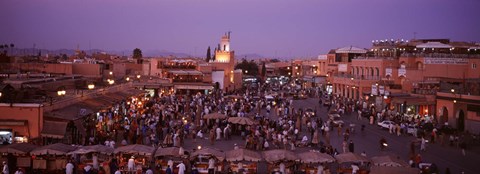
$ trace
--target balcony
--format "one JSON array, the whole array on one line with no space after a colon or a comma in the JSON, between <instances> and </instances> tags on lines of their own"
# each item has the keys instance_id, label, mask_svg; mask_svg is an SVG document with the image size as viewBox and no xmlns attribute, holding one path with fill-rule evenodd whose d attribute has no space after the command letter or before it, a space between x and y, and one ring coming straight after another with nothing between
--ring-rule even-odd
<instances>
[{"instance_id":1,"label":"balcony","mask_svg":"<svg viewBox=\"0 0 480 174\"><path fill-rule=\"evenodd\" d=\"M382 80L382 78L378 76L368 76L360 75L344 74L334 74L333 76L337 78L349 78L349 79L353 77L355 81L356 80Z\"/></svg>"}]
</instances>

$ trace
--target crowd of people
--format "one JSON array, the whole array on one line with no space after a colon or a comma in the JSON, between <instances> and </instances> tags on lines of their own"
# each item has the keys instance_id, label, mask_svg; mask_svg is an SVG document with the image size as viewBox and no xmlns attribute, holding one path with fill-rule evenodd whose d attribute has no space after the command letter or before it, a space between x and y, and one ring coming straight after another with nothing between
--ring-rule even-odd
<instances>
[{"instance_id":1,"label":"crowd of people","mask_svg":"<svg viewBox=\"0 0 480 174\"><path fill-rule=\"evenodd\" d=\"M84 139L80 141L82 145L91 145L100 144L114 148L134 144L140 144L155 147L183 147L186 140L208 139L212 146L219 140L229 140L234 136L240 136L244 141L243 148L258 151L273 149L295 150L297 148L309 147L334 156L340 153L351 152L355 152L355 145L349 134L354 132L354 126L336 122L329 116L333 114L344 115L351 115L358 112L358 119L366 119L371 124L385 120L389 120L395 122L389 128L390 133L399 135L406 134L408 125L415 125L420 129L414 134L420 138L420 151L425 151L428 137L431 143L439 142L443 144L448 137L449 145L461 147L465 155L465 143L457 134L451 133L447 136L445 132L439 131L435 117L427 116L421 117L404 115L384 107L379 111L367 101L350 99L339 96L327 94L317 88L308 89L301 93L318 98L320 107L327 106L327 113L317 113L316 109L297 108L293 107L293 99L288 95L287 88L279 92L274 92L267 87L253 90L249 89L232 93L224 93L220 91L214 91L208 94L178 95L163 93L157 96L144 95L131 97L115 104L107 109L86 117L84 124L86 135ZM118 159L113 157L104 162L108 169L105 173L117 174L121 170L134 171L134 158L128 159ZM417 165L422 162L420 157L415 148L417 142L412 142L410 147L411 159ZM253 120L247 124L235 124L227 120L232 117L244 117ZM342 137L341 147L334 147L330 141L330 136L335 136L335 129L337 136ZM92 166L88 166L83 170L89 173L100 170L97 158ZM69 160L66 169L67 173L72 173L75 165L82 160ZM223 114L226 118L205 119L204 116L213 113ZM158 164L147 162L143 162L145 170L150 172ZM192 165L182 163L182 171L192 171ZM381 150L386 142L380 141ZM362 125L362 132L366 125ZM122 162L127 165L121 167ZM174 168L173 164L167 167ZM429 130L427 125L432 125ZM267 95L274 98L266 98ZM365 152L361 153L366 156Z\"/></svg>"}]
</instances>

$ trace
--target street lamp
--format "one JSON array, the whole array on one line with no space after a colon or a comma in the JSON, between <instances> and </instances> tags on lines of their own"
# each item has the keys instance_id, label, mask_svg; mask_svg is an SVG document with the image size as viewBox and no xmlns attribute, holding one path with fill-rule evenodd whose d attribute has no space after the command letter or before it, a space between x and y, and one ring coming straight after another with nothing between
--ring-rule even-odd
<instances>
[{"instance_id":1,"label":"street lamp","mask_svg":"<svg viewBox=\"0 0 480 174\"><path fill-rule=\"evenodd\" d=\"M453 88L450 90L453 94L455 91L455 89Z\"/></svg>"},{"instance_id":2,"label":"street lamp","mask_svg":"<svg viewBox=\"0 0 480 174\"><path fill-rule=\"evenodd\" d=\"M114 84L114 80L112 79L111 81L109 78L108 82L111 86L112 85Z\"/></svg>"},{"instance_id":3,"label":"street lamp","mask_svg":"<svg viewBox=\"0 0 480 174\"><path fill-rule=\"evenodd\" d=\"M111 71L110 70L109 75L113 75L113 72Z\"/></svg>"},{"instance_id":4,"label":"street lamp","mask_svg":"<svg viewBox=\"0 0 480 174\"><path fill-rule=\"evenodd\" d=\"M95 86L92 82L92 84L90 84L86 87L90 90L91 90L95 88Z\"/></svg>"},{"instance_id":5,"label":"street lamp","mask_svg":"<svg viewBox=\"0 0 480 174\"><path fill-rule=\"evenodd\" d=\"M126 81L129 81L131 79L128 77L126 77Z\"/></svg>"},{"instance_id":6,"label":"street lamp","mask_svg":"<svg viewBox=\"0 0 480 174\"><path fill-rule=\"evenodd\" d=\"M136 79L140 79L141 75L137 75L136 77L138 78Z\"/></svg>"}]
</instances>

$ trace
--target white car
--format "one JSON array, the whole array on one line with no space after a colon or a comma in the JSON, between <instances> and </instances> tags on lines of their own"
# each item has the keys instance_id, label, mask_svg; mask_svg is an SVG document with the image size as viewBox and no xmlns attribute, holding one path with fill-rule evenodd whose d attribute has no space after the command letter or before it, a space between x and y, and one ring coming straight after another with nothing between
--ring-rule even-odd
<instances>
[{"instance_id":1,"label":"white car","mask_svg":"<svg viewBox=\"0 0 480 174\"><path fill-rule=\"evenodd\" d=\"M411 124L407 126L407 134L413 135L413 136L417 135L417 133L418 127L415 125Z\"/></svg>"},{"instance_id":2,"label":"white car","mask_svg":"<svg viewBox=\"0 0 480 174\"><path fill-rule=\"evenodd\" d=\"M344 121L342 119L341 121L341 116L338 114L329 114L329 119L334 126L343 125L344 125Z\"/></svg>"},{"instance_id":3,"label":"white car","mask_svg":"<svg viewBox=\"0 0 480 174\"><path fill-rule=\"evenodd\" d=\"M390 125L395 124L395 123L391 121L385 120L386 121L379 122L377 123L379 127L380 126L382 128L389 129L390 127Z\"/></svg>"}]
</instances>

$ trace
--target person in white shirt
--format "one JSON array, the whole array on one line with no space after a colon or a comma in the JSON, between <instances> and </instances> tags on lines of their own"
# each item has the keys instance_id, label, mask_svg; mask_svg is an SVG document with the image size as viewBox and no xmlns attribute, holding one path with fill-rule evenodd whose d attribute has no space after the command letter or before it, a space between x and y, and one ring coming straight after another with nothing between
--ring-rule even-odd
<instances>
[{"instance_id":1,"label":"person in white shirt","mask_svg":"<svg viewBox=\"0 0 480 174\"><path fill-rule=\"evenodd\" d=\"M8 165L6 161L3 161L3 168L2 173L5 174L9 174L9 169Z\"/></svg>"},{"instance_id":2,"label":"person in white shirt","mask_svg":"<svg viewBox=\"0 0 480 174\"><path fill-rule=\"evenodd\" d=\"M153 174L153 171L150 169L149 168L146 172L146 174Z\"/></svg>"},{"instance_id":3,"label":"person in white shirt","mask_svg":"<svg viewBox=\"0 0 480 174\"><path fill-rule=\"evenodd\" d=\"M324 168L322 164L320 164L319 166L318 164L317 170L317 174L323 174L323 172Z\"/></svg>"},{"instance_id":4,"label":"person in white shirt","mask_svg":"<svg viewBox=\"0 0 480 174\"><path fill-rule=\"evenodd\" d=\"M220 140L221 138L222 131L220 127L217 127L216 129L216 133L217 135L216 140Z\"/></svg>"},{"instance_id":5,"label":"person in white shirt","mask_svg":"<svg viewBox=\"0 0 480 174\"><path fill-rule=\"evenodd\" d=\"M359 170L359 167L356 165L351 165L352 169L352 174L357 174Z\"/></svg>"},{"instance_id":6,"label":"person in white shirt","mask_svg":"<svg viewBox=\"0 0 480 174\"><path fill-rule=\"evenodd\" d=\"M67 163L65 170L66 170L66 174L73 174L74 170L74 166L71 162L71 161Z\"/></svg>"},{"instance_id":7,"label":"person in white shirt","mask_svg":"<svg viewBox=\"0 0 480 174\"><path fill-rule=\"evenodd\" d=\"M186 174L184 173L186 168L186 167L183 163L182 161L181 163L177 165L178 169L179 167L178 174Z\"/></svg>"},{"instance_id":8,"label":"person in white shirt","mask_svg":"<svg viewBox=\"0 0 480 174\"><path fill-rule=\"evenodd\" d=\"M128 161L127 165L128 169L128 171L135 171L135 163L134 156L132 156Z\"/></svg>"},{"instance_id":9,"label":"person in white shirt","mask_svg":"<svg viewBox=\"0 0 480 174\"><path fill-rule=\"evenodd\" d=\"M279 165L279 169L282 174L285 174L285 165L282 161Z\"/></svg>"},{"instance_id":10,"label":"person in white shirt","mask_svg":"<svg viewBox=\"0 0 480 174\"><path fill-rule=\"evenodd\" d=\"M173 161L172 160L168 160L167 164L173 171Z\"/></svg>"},{"instance_id":11,"label":"person in white shirt","mask_svg":"<svg viewBox=\"0 0 480 174\"><path fill-rule=\"evenodd\" d=\"M98 170L99 168L98 156L95 154L93 154L92 159L92 164L94 169Z\"/></svg>"},{"instance_id":12,"label":"person in white shirt","mask_svg":"<svg viewBox=\"0 0 480 174\"><path fill-rule=\"evenodd\" d=\"M212 157L210 157L208 164L208 172L209 174L213 174L215 170L215 159Z\"/></svg>"},{"instance_id":13,"label":"person in white shirt","mask_svg":"<svg viewBox=\"0 0 480 174\"><path fill-rule=\"evenodd\" d=\"M16 172L14 173L17 174L24 174L21 168L18 168Z\"/></svg>"}]
</instances>

